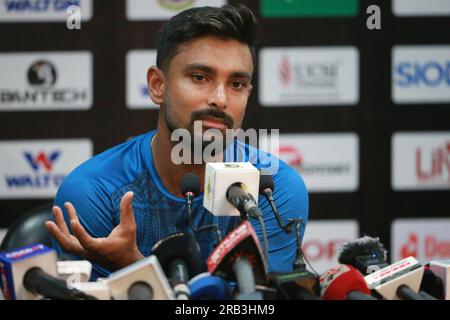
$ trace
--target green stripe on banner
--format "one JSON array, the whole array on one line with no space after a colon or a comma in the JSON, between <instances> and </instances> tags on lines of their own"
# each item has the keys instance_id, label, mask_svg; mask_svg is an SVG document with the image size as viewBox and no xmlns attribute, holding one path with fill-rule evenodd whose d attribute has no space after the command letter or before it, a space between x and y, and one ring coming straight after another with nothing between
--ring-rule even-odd
<instances>
[{"instance_id":1,"label":"green stripe on banner","mask_svg":"<svg viewBox=\"0 0 450 320\"><path fill-rule=\"evenodd\" d=\"M263 17L318 17L341 16L356 16L358 13L358 0L261 0L261 13Z\"/></svg>"}]
</instances>

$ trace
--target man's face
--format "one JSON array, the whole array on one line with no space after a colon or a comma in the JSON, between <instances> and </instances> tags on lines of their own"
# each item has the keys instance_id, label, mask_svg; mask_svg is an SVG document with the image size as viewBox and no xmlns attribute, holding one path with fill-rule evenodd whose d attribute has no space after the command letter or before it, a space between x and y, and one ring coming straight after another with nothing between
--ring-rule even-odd
<instances>
[{"instance_id":1,"label":"man's face","mask_svg":"<svg viewBox=\"0 0 450 320\"><path fill-rule=\"evenodd\" d=\"M235 40L226 40L210 36L197 39L182 45L179 49L179 53L174 56L165 72L165 82L162 107L166 124L170 132L176 129L182 128L187 129L193 134L194 121L201 120L203 130L214 128L223 132L227 129L239 129L242 123L248 98L252 89L251 78L253 71L252 55L248 46Z\"/></svg>"}]
</instances>

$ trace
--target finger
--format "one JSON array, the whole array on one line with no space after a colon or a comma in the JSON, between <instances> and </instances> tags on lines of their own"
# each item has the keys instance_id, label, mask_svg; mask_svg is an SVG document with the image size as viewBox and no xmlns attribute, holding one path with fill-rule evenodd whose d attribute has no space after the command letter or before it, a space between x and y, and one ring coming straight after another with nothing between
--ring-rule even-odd
<instances>
[{"instance_id":1,"label":"finger","mask_svg":"<svg viewBox=\"0 0 450 320\"><path fill-rule=\"evenodd\" d=\"M51 234L61 246L61 247L67 251L73 251L72 244L70 241L66 236L60 229L53 221L46 221L45 224L46 227Z\"/></svg>"},{"instance_id":2,"label":"finger","mask_svg":"<svg viewBox=\"0 0 450 320\"><path fill-rule=\"evenodd\" d=\"M55 219L55 222L58 228L67 236L71 235L70 234L66 223L64 219L63 213L60 207L56 206L53 206L52 211L54 215Z\"/></svg>"},{"instance_id":3,"label":"finger","mask_svg":"<svg viewBox=\"0 0 450 320\"><path fill-rule=\"evenodd\" d=\"M129 192L125 193L121 200L120 207L120 223L121 227L128 228L130 229L135 227L136 226L133 212L132 207L132 200L134 195L133 192L129 191Z\"/></svg>"},{"instance_id":4,"label":"finger","mask_svg":"<svg viewBox=\"0 0 450 320\"><path fill-rule=\"evenodd\" d=\"M74 235L78 240L83 248L90 250L95 250L96 244L97 244L96 239L92 238L85 230L78 220L71 220L71 225L73 232Z\"/></svg>"},{"instance_id":5,"label":"finger","mask_svg":"<svg viewBox=\"0 0 450 320\"><path fill-rule=\"evenodd\" d=\"M69 216L70 221L74 220L79 222L79 219L77 214L76 211L75 207L70 202L66 202L64 205Z\"/></svg>"}]
</instances>

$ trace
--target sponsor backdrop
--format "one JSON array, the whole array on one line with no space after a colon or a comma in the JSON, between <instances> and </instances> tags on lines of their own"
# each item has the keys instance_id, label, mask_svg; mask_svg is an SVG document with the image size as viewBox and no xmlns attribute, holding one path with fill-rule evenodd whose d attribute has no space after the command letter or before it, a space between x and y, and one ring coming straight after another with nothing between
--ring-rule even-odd
<instances>
[{"instance_id":1,"label":"sponsor backdrop","mask_svg":"<svg viewBox=\"0 0 450 320\"><path fill-rule=\"evenodd\" d=\"M450 1L446 0L227 0L120 0L116 1L82 0L0 0L0 237L19 215L35 207L50 202L65 176L80 163L112 146L156 127L157 107L150 102L146 88L146 69L155 62L155 33L169 17L186 8L196 6L243 2L253 9L261 25L257 48L258 65L253 82L254 89L248 105L244 128L280 129L280 146L275 152L285 161L301 173L310 192L310 223L304 238L304 251L319 272L336 263L336 249L342 242L363 235L379 236L395 261L411 253L423 261L450 257L450 64ZM380 9L381 30L369 30L367 7L377 5ZM70 14L80 15L81 29L68 30L66 20ZM73 11L72 5L78 5L81 10Z\"/></svg>"}]
</instances>

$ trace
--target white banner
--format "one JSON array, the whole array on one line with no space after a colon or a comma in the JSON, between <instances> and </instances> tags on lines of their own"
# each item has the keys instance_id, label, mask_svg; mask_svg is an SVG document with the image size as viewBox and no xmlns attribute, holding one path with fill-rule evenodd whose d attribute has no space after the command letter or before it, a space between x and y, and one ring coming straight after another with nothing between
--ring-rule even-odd
<instances>
[{"instance_id":1,"label":"white banner","mask_svg":"<svg viewBox=\"0 0 450 320\"><path fill-rule=\"evenodd\" d=\"M450 102L450 45L419 46L415 45L413 46L394 46L392 53L392 99L394 103L401 104L430 103L439 103Z\"/></svg>"},{"instance_id":2,"label":"white banner","mask_svg":"<svg viewBox=\"0 0 450 320\"><path fill-rule=\"evenodd\" d=\"M336 133L334 134L280 134L279 139L279 150L271 150L271 153L278 157L292 167L298 171L304 180L309 192L348 192L357 191L359 184L359 139L357 135L353 133ZM259 145L266 147L267 143L264 137Z\"/></svg>"},{"instance_id":3,"label":"white banner","mask_svg":"<svg viewBox=\"0 0 450 320\"><path fill-rule=\"evenodd\" d=\"M71 13L67 13L67 8L74 5L80 8L81 21L87 21L91 19L93 10L92 5L92 0L0 0L0 22L65 22L70 17Z\"/></svg>"},{"instance_id":4,"label":"white banner","mask_svg":"<svg viewBox=\"0 0 450 320\"><path fill-rule=\"evenodd\" d=\"M50 110L85 110L91 108L93 99L93 71L92 53L86 51L74 52L33 52L29 53L17 52L0 54L0 99L0 111L27 111Z\"/></svg>"},{"instance_id":5,"label":"white banner","mask_svg":"<svg viewBox=\"0 0 450 320\"><path fill-rule=\"evenodd\" d=\"M423 264L428 263L433 260L446 260L450 259L450 218L430 218L428 219L398 219L394 220L391 226L391 258L393 262L403 259L409 256L413 256Z\"/></svg>"},{"instance_id":6,"label":"white banner","mask_svg":"<svg viewBox=\"0 0 450 320\"><path fill-rule=\"evenodd\" d=\"M194 7L208 6L219 7L226 4L227 0L150 0L127 0L126 5L126 15L128 20L166 20L170 18L174 15L184 10Z\"/></svg>"},{"instance_id":7,"label":"white banner","mask_svg":"<svg viewBox=\"0 0 450 320\"><path fill-rule=\"evenodd\" d=\"M399 132L393 134L392 141L392 166L391 170L392 178L392 188L395 190L413 190L450 189L450 132Z\"/></svg>"},{"instance_id":8,"label":"white banner","mask_svg":"<svg viewBox=\"0 0 450 320\"><path fill-rule=\"evenodd\" d=\"M127 107L131 109L140 109L157 108L158 106L153 103L149 95L147 87L147 71L149 67L156 64L156 50L132 50L127 53L126 60L126 95Z\"/></svg>"},{"instance_id":9,"label":"white banner","mask_svg":"<svg viewBox=\"0 0 450 320\"><path fill-rule=\"evenodd\" d=\"M446 16L450 15L450 0L392 0L392 10L394 15L403 17L414 16Z\"/></svg>"},{"instance_id":10,"label":"white banner","mask_svg":"<svg viewBox=\"0 0 450 320\"><path fill-rule=\"evenodd\" d=\"M344 243L359 238L359 223L355 220L310 220L307 225L303 241L302 249L314 269L320 274L338 265L338 259L336 252L341 246Z\"/></svg>"},{"instance_id":11,"label":"white banner","mask_svg":"<svg viewBox=\"0 0 450 320\"><path fill-rule=\"evenodd\" d=\"M355 47L285 47L281 48L264 48L260 50L259 93L259 100L262 105L267 107L278 106L345 105L353 105L358 103L359 99L359 50Z\"/></svg>"},{"instance_id":12,"label":"white banner","mask_svg":"<svg viewBox=\"0 0 450 320\"><path fill-rule=\"evenodd\" d=\"M80 164L93 156L93 148L91 140L87 139L71 139L69 140L54 140L0 141L0 199L15 198L53 198L58 188L68 174Z\"/></svg>"}]
</instances>

